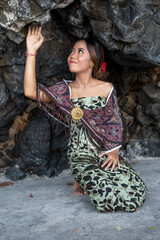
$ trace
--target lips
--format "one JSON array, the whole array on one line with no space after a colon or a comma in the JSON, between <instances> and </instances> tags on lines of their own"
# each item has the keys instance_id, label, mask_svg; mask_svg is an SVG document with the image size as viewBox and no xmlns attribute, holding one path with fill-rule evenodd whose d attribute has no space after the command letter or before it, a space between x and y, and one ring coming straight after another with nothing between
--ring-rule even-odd
<instances>
[{"instance_id":1,"label":"lips","mask_svg":"<svg viewBox=\"0 0 160 240\"><path fill-rule=\"evenodd\" d=\"M73 61L69 61L69 63L73 63L77 64L77 62Z\"/></svg>"}]
</instances>

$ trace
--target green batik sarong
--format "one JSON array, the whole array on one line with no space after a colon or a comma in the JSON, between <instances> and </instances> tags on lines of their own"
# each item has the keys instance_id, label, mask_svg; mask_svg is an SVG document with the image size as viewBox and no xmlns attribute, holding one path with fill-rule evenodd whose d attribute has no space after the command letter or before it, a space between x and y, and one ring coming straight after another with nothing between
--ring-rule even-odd
<instances>
[{"instance_id":1,"label":"green batik sarong","mask_svg":"<svg viewBox=\"0 0 160 240\"><path fill-rule=\"evenodd\" d=\"M101 165L106 159L107 155L100 158L98 157L101 151L100 147L96 141L92 138L87 129L85 129L80 121L78 123L73 121L72 120L71 127L71 136L69 142L69 146L67 154L70 168L76 180L88 194L91 202L100 212L114 212L118 210L122 210L126 211L131 212L135 211L138 207L142 205L145 199L145 191L146 187L145 184L132 167L125 161L120 157L120 162L121 166L119 170L117 165L112 173L109 168L107 171L102 168ZM75 107L79 107L83 109L95 109L102 106L106 104L106 98L99 96L95 97L84 97L71 100Z\"/></svg>"}]
</instances>

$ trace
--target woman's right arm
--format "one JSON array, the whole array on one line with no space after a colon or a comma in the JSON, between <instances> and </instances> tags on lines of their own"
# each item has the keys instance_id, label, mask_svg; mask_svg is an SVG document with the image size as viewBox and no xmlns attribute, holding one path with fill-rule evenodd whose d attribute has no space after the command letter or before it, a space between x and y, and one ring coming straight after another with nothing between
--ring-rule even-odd
<instances>
[{"instance_id":1,"label":"woman's right arm","mask_svg":"<svg viewBox=\"0 0 160 240\"><path fill-rule=\"evenodd\" d=\"M37 99L36 92L37 83L36 82L36 55L37 51L40 47L42 44L44 39L41 33L41 27L33 27L29 26L26 40L27 52L28 56L26 58L25 70L24 75L24 95L29 98L35 100ZM47 96L45 96L45 102L46 100L48 102L52 100ZM42 92L40 92L40 98L42 101ZM44 101L44 97L43 95L43 99Z\"/></svg>"}]
</instances>

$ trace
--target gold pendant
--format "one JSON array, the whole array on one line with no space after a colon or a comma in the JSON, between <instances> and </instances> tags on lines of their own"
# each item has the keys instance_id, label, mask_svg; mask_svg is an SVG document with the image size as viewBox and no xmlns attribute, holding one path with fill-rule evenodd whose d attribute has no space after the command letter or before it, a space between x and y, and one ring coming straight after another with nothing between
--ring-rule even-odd
<instances>
[{"instance_id":1,"label":"gold pendant","mask_svg":"<svg viewBox=\"0 0 160 240\"><path fill-rule=\"evenodd\" d=\"M72 119L76 121L80 120L83 116L83 110L81 108L77 107L76 107L72 109L71 113Z\"/></svg>"}]
</instances>

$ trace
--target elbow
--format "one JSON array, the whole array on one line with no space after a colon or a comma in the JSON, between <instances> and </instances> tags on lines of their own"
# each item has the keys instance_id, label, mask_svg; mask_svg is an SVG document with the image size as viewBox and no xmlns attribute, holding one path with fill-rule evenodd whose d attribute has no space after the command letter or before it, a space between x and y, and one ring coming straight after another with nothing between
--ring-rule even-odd
<instances>
[{"instance_id":1,"label":"elbow","mask_svg":"<svg viewBox=\"0 0 160 240\"><path fill-rule=\"evenodd\" d=\"M24 95L28 98L32 97L31 96L30 92L29 92L24 89Z\"/></svg>"},{"instance_id":2,"label":"elbow","mask_svg":"<svg viewBox=\"0 0 160 240\"><path fill-rule=\"evenodd\" d=\"M24 94L27 98L29 95L27 91L26 92L24 88Z\"/></svg>"},{"instance_id":3,"label":"elbow","mask_svg":"<svg viewBox=\"0 0 160 240\"><path fill-rule=\"evenodd\" d=\"M28 98L34 100L36 100L36 93L32 93L30 92L24 91L24 95Z\"/></svg>"}]
</instances>

